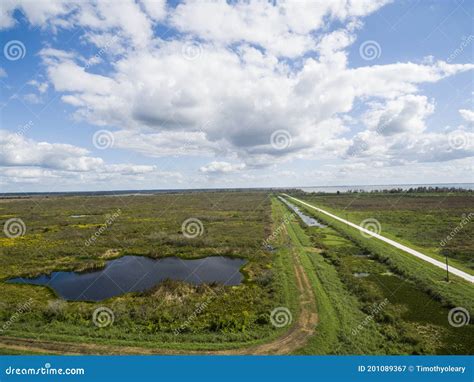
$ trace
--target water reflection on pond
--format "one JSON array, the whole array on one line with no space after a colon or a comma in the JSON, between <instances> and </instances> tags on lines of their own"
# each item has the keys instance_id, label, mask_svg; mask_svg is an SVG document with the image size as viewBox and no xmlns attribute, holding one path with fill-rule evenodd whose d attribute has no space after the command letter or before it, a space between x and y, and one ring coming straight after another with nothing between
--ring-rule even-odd
<instances>
[{"instance_id":1,"label":"water reflection on pond","mask_svg":"<svg viewBox=\"0 0 474 382\"><path fill-rule=\"evenodd\" d=\"M100 301L115 296L130 292L141 292L150 289L165 279L181 280L195 285L214 282L226 285L239 285L243 279L240 269L247 261L243 259L224 257L210 257L189 260L176 257L170 257L157 259L141 256L125 256L107 262L105 267L99 270L84 273L72 272L54 272L49 275L42 275L32 279L19 278L9 279L9 283L31 284L49 286L61 297L67 300L84 301Z\"/></svg>"}]
</instances>

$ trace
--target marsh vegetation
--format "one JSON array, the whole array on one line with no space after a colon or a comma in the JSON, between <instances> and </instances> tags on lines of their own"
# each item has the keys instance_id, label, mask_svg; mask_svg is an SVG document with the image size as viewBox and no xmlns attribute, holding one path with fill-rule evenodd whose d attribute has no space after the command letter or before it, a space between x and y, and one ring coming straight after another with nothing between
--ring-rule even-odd
<instances>
[{"instance_id":1,"label":"marsh vegetation","mask_svg":"<svg viewBox=\"0 0 474 382\"><path fill-rule=\"evenodd\" d=\"M210 352L328 354L469 354L474 346L472 325L455 328L447 320L449 309L454 306L463 306L472 311L473 287L459 282L446 283L439 271L359 235L331 220L299 206L301 211L324 225L308 225L274 194L263 192L209 192L148 195L36 197L0 200L0 224L12 217L20 217L25 223L26 233L18 238L0 237L0 321L7 324L0 333L0 352L78 352L83 353ZM201 259L220 256L241 261L243 279L234 285L218 282L191 283L181 280L163 279L152 287L112 296L101 301L66 301L46 286L10 284L5 281L14 277L37 277L54 272L100 272L108 262L134 256L146 259ZM416 195L402 203L397 213L375 195L361 195L347 210L350 219L356 220L377 214L387 232L424 248L433 249L435 241L449 230L462 210L469 207L472 199L465 200L466 195L442 196ZM450 245L451 257L469 269L469 261L464 260L472 248L472 240L463 233ZM308 195L307 199L338 212L350 201L346 195L322 196ZM114 315L113 324L101 327L93 323L94 310L106 306ZM293 315L287 326L272 325L271 311L283 307ZM431 214L440 219L440 228L428 223L429 238L419 231L418 225L432 220ZM183 223L192 217L201 223L196 232L186 234ZM28 309L17 315L19 303L31 301Z\"/></svg>"}]
</instances>

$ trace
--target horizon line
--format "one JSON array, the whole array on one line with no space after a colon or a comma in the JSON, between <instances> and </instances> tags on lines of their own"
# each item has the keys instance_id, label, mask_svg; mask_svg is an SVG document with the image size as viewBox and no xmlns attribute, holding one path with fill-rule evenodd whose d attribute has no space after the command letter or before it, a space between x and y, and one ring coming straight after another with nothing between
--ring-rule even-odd
<instances>
[{"instance_id":1,"label":"horizon line","mask_svg":"<svg viewBox=\"0 0 474 382\"><path fill-rule=\"evenodd\" d=\"M219 187L209 188L205 187L201 188L185 188L141 189L120 189L110 190L64 191L29 191L7 192L0 192L0 196L13 195L44 194L74 194L97 193L111 193L116 192L120 193L133 192L165 192L188 191L200 191L223 190L265 190L280 189L278 190L293 189L320 188L354 187L356 191L357 187L380 187L411 186L438 186L443 185L447 186L452 185L474 185L474 182L456 182L452 183L406 183L384 184L365 184L343 185L328 185L322 186L318 185L312 186L277 186L255 187Z\"/></svg>"}]
</instances>

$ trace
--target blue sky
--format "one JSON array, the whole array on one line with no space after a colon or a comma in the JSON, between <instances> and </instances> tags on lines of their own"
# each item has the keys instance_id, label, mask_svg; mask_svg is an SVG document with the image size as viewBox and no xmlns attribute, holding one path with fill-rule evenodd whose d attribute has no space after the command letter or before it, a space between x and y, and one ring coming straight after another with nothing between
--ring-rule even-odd
<instances>
[{"instance_id":1,"label":"blue sky","mask_svg":"<svg viewBox=\"0 0 474 382\"><path fill-rule=\"evenodd\" d=\"M290 186L373 184L472 182L472 158L474 153L473 68L473 3L469 1L412 1L254 2L166 2L155 0L102 2L62 1L37 2L24 0L3 2L0 17L2 52L0 76L1 95L0 188L3 192L172 188Z\"/></svg>"}]
</instances>

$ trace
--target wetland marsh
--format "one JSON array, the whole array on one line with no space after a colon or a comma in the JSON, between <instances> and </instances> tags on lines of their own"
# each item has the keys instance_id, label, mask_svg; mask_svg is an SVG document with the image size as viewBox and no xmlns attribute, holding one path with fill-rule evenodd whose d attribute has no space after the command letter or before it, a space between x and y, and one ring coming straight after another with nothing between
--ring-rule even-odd
<instances>
[{"instance_id":1,"label":"wetland marsh","mask_svg":"<svg viewBox=\"0 0 474 382\"><path fill-rule=\"evenodd\" d=\"M25 231L19 237L0 237L0 320L4 323L0 335L0 352L134 354L169 353L264 354L468 354L472 351L473 326L469 322L461 327L453 327L448 320L451 309L460 306L472 311L473 287L459 280L445 281L441 272L360 235L296 203L284 203L278 194L268 192L220 191L208 192L105 196L42 196L0 199L1 224L15 216L25 222ZM438 217L445 216L436 230L438 238L449 233L457 213L472 201L461 193L441 200L431 195L416 195L418 202ZM417 246L433 242L434 238L422 240L415 224L408 223L398 228L392 220L382 220L385 234L401 235L402 230L411 232L403 237ZM461 262L469 253L473 243L464 233L450 244L451 257L469 269L469 262ZM360 203L346 210L350 219L373 216L373 206L362 211ZM335 196L306 195L307 200L319 202L336 212ZM406 212L419 223L428 219L420 209L412 208ZM107 325L96 325L96 311L107 312L111 318ZM285 325L275 324L275 311L286 313ZM362 195L369 207L380 202L376 196ZM376 210L380 219L384 217L380 204ZM428 224L427 229L432 236L435 228ZM28 307L15 315L26 302ZM19 317L7 326L12 316Z\"/></svg>"}]
</instances>

